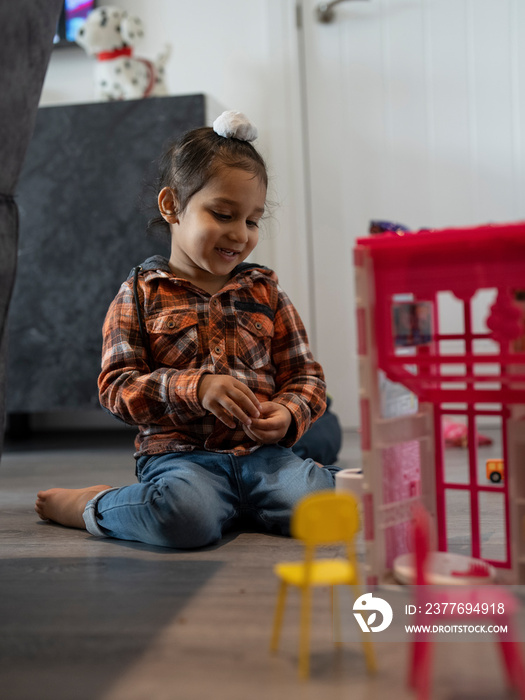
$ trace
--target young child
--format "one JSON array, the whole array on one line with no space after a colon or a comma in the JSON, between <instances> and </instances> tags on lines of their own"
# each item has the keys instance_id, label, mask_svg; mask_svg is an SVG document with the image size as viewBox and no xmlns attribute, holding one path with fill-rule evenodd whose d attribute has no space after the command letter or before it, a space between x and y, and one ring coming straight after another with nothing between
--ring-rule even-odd
<instances>
[{"instance_id":1,"label":"young child","mask_svg":"<svg viewBox=\"0 0 525 700\"><path fill-rule=\"evenodd\" d=\"M39 492L35 508L40 517L72 527L85 528L93 535L186 549L211 544L243 517L264 531L288 535L291 512L298 500L309 493L333 487L337 467L322 467L311 459L302 460L290 448L326 409L324 373L311 354L303 324L272 270L245 261L258 243L259 223L266 207L267 174L264 161L250 142L258 135L254 126L239 112L225 112L212 126L187 132L163 157L158 198L159 220L168 230L171 238L170 260L157 256L149 259L122 285L107 314L103 330L103 352L99 388L101 404L118 417L138 427L136 465L138 483L120 488L101 485L80 489L55 489Z\"/></svg>"}]
</instances>

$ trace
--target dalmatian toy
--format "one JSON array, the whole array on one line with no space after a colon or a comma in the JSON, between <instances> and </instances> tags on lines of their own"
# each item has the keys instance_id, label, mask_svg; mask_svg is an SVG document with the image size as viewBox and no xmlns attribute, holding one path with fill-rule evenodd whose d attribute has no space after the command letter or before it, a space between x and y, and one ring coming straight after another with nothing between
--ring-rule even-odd
<instances>
[{"instance_id":1,"label":"dalmatian toy","mask_svg":"<svg viewBox=\"0 0 525 700\"><path fill-rule=\"evenodd\" d=\"M142 22L139 18L130 16L124 11L116 7L104 6L92 11L77 32L75 40L88 54L96 56L97 62L95 69L95 89L96 97L103 101L135 99L151 96L167 95L164 79L164 69L170 53L169 45L154 63L145 59L132 57L132 47L144 35Z\"/></svg>"}]
</instances>

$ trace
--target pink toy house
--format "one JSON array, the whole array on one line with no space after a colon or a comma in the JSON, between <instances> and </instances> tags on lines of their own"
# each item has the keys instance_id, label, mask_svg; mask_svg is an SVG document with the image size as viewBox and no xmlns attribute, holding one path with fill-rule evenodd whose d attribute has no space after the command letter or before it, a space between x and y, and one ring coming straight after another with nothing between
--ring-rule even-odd
<instances>
[{"instance_id":1,"label":"pink toy house","mask_svg":"<svg viewBox=\"0 0 525 700\"><path fill-rule=\"evenodd\" d=\"M356 273L358 348L363 464L363 501L367 583L381 583L391 571L394 558L410 550L410 525L413 505L420 500L437 521L438 550L449 551L458 534L471 550L461 552L497 565L502 580L525 583L525 301L525 222L469 228L388 233L358 240L354 252ZM486 423L497 426L504 478L496 483L487 479L479 433ZM447 463L449 451L444 448L443 428L448 419L465 425L465 448L454 448L464 455L465 468L453 471ZM493 546L493 529L499 533Z\"/></svg>"}]
</instances>

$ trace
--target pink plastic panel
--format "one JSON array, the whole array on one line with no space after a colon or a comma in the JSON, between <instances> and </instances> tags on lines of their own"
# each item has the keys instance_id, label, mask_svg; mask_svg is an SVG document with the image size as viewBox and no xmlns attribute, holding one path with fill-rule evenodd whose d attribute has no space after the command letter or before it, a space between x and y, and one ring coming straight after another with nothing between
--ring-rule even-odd
<instances>
[{"instance_id":1,"label":"pink plastic panel","mask_svg":"<svg viewBox=\"0 0 525 700\"><path fill-rule=\"evenodd\" d=\"M418 441L410 441L383 449L381 453L383 481L383 501L384 505L400 504L419 495L420 491L421 469L421 460L420 445ZM385 529L386 566L391 569L395 557L410 551L411 520L409 518L403 522L394 523ZM403 513L408 518L408 511L400 508L397 516L403 519ZM395 518L396 508L392 512Z\"/></svg>"},{"instance_id":2,"label":"pink plastic panel","mask_svg":"<svg viewBox=\"0 0 525 700\"><path fill-rule=\"evenodd\" d=\"M368 452L371 448L371 432L370 401L366 398L362 398L360 401L361 427L361 449Z\"/></svg>"},{"instance_id":3,"label":"pink plastic panel","mask_svg":"<svg viewBox=\"0 0 525 700\"><path fill-rule=\"evenodd\" d=\"M381 451L382 457L383 489L383 500L385 504L413 498L418 495L421 476L421 466L420 445L417 439L386 448Z\"/></svg>"}]
</instances>

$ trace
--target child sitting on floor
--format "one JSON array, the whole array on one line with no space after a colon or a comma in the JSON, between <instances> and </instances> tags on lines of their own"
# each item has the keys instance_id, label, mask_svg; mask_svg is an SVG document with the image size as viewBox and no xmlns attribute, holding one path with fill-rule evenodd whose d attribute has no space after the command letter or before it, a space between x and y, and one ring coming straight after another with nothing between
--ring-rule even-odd
<instances>
[{"instance_id":1,"label":"child sitting on floor","mask_svg":"<svg viewBox=\"0 0 525 700\"><path fill-rule=\"evenodd\" d=\"M256 527L269 532L288 534L291 512L303 495L333 487L337 466L323 467L311 459L302 459L290 449L327 407L323 371L311 354L303 324L272 270L245 261L258 243L259 223L264 212L268 177L263 159L250 142L256 138L256 129L241 113L225 112L211 127L199 128L184 135L163 157L158 197L161 220L171 236L171 258L151 257L122 285L106 316L103 332L103 353L99 387L101 404L118 417L138 427L136 461L137 484L121 487L101 485L76 490L52 489L38 493L36 510L40 517L68 526L87 529L90 534L177 548L194 548L215 542L242 517L248 517Z\"/></svg>"}]
</instances>

